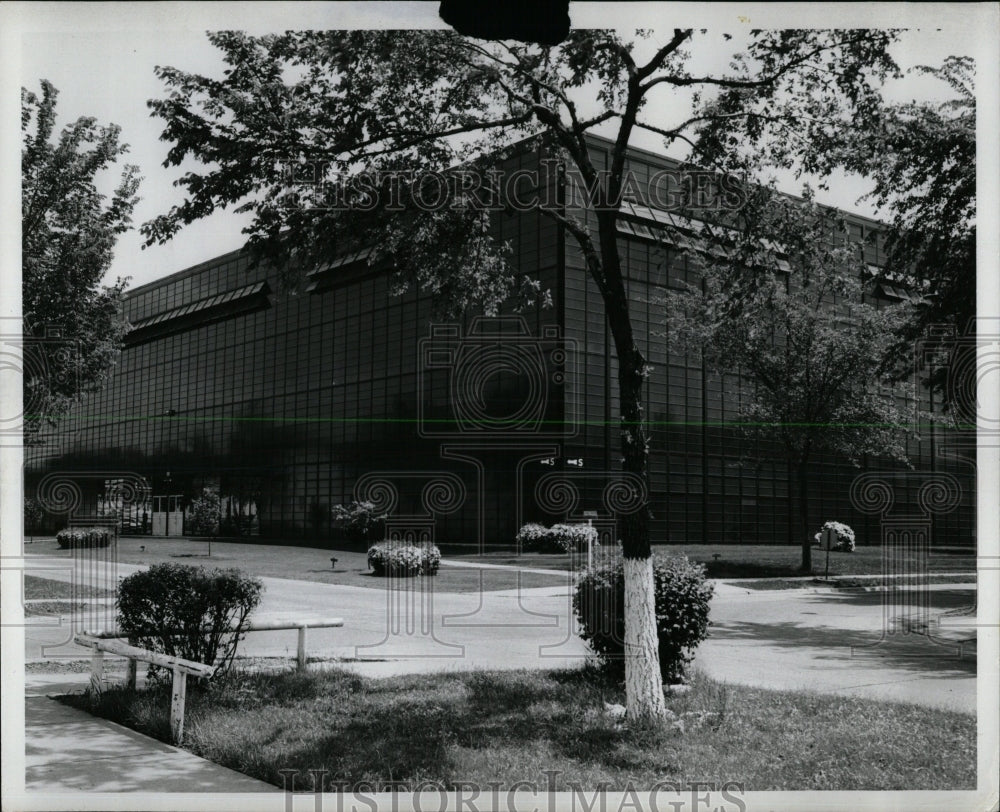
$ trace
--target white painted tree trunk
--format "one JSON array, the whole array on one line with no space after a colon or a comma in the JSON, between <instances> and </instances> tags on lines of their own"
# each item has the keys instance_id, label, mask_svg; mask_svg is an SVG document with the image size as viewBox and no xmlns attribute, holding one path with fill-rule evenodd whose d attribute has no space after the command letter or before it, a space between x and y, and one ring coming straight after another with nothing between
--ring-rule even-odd
<instances>
[{"instance_id":1,"label":"white painted tree trunk","mask_svg":"<svg viewBox=\"0 0 1000 812\"><path fill-rule=\"evenodd\" d=\"M625 557L624 563L625 665L627 719L632 722L664 718L666 711L659 662L658 640L656 626L653 569L651 558L636 559Z\"/></svg>"}]
</instances>

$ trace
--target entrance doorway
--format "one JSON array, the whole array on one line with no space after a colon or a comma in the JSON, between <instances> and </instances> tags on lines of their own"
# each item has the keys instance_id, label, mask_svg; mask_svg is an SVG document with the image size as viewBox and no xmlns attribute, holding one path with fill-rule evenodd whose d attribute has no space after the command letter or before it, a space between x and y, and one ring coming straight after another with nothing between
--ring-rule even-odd
<instances>
[{"instance_id":1,"label":"entrance doorway","mask_svg":"<svg viewBox=\"0 0 1000 812\"><path fill-rule=\"evenodd\" d=\"M183 532L183 512L181 507L182 495L162 495L152 497L152 513L151 518L152 536L181 536Z\"/></svg>"}]
</instances>

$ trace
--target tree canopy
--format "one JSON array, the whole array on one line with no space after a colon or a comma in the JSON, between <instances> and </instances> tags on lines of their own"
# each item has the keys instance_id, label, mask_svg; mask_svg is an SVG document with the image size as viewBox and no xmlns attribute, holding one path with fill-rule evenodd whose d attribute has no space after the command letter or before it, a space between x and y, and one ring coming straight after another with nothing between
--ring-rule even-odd
<instances>
[{"instance_id":1,"label":"tree canopy","mask_svg":"<svg viewBox=\"0 0 1000 812\"><path fill-rule=\"evenodd\" d=\"M22 88L22 308L24 343L25 442L34 442L43 426L66 412L80 397L102 385L116 361L126 326L120 318L120 303L126 280L119 279L112 287L100 284L111 264L116 239L129 228L140 179L136 167L126 164L110 200L98 191L98 176L127 152L127 145L120 143L120 129L114 125L101 125L93 118L84 116L56 133L56 89L48 81L41 82L41 96Z\"/></svg>"},{"instance_id":2,"label":"tree canopy","mask_svg":"<svg viewBox=\"0 0 1000 812\"><path fill-rule=\"evenodd\" d=\"M709 119L695 155L699 160L723 162L732 167L752 163L795 168L824 178L840 169L863 177L870 190L862 199L871 199L891 220L886 236L883 273L891 278L914 278L927 285L926 294L911 313L912 318L899 325L891 357L899 377L912 376L919 343L936 342L943 335L966 335L975 316L976 262L976 105L974 85L975 62L969 57L948 57L940 67L919 66L914 73L939 79L950 87L953 97L943 102L889 103L872 98L863 115L853 119L836 118L805 119L782 140L765 140L749 116L735 115L722 126L719 118ZM975 370L961 355L927 370L926 383L942 394L947 407L956 393L974 392L975 384L953 378ZM717 109L735 113L744 109L745 100L732 93L714 103Z\"/></svg>"},{"instance_id":3,"label":"tree canopy","mask_svg":"<svg viewBox=\"0 0 1000 812\"><path fill-rule=\"evenodd\" d=\"M635 335L616 229L626 185L627 151L638 129L661 135L666 145L694 141L706 123L743 118L754 129L778 139L806 119L863 116L878 103L879 82L898 70L888 51L894 32L867 30L754 30L742 44L688 28L662 33L641 30L629 39L611 31L575 30L558 46L482 41L443 31L313 31L254 36L232 31L209 34L228 66L220 79L166 67L156 69L167 92L148 104L165 125L162 138L172 144L164 165L175 168L192 158L202 166L177 178L186 199L142 227L148 244L168 240L183 226L228 205L253 214L246 244L255 257L286 273L289 279L361 244L372 250L367 261L392 267L399 289L413 284L431 292L444 310L458 313L474 302L489 312L517 293L538 294L536 280L528 279L489 234L487 215L461 187L451 192L446 206L399 208L367 205L382 183L365 179L399 171L412 192L432 176L459 165L488 168L513 141L532 135L559 154L582 181L595 216L588 222L558 206L538 208L577 243L600 295L618 364L622 468L647 481L648 440L642 407L648 368ZM626 583L626 690L629 719L657 718L665 713L656 642L648 504L619 519ZM729 68L705 74L694 68L693 48L705 48L715 55L721 46L733 49ZM596 166L586 138L601 125L612 131L607 165ZM353 206L328 205L328 184L359 191ZM704 111L692 111L690 93L718 96L721 104ZM299 167L311 183L288 183L289 167ZM656 115L665 109L675 115L669 122Z\"/></svg>"},{"instance_id":4,"label":"tree canopy","mask_svg":"<svg viewBox=\"0 0 1000 812\"><path fill-rule=\"evenodd\" d=\"M676 352L700 352L709 370L740 375L738 424L750 439L773 438L784 449L795 476L804 571L810 570L812 536L807 496L817 455L833 451L857 464L865 455L906 461L906 437L914 431L900 401L905 403L907 384L894 385L885 363L899 328L910 316L910 304L880 306L863 300L868 276L860 245L849 238L847 226L837 211L816 205L808 188L802 201L760 187L754 190L737 216L709 228L712 250L698 257L702 283L683 292L670 290L667 305L667 331Z\"/></svg>"}]
</instances>

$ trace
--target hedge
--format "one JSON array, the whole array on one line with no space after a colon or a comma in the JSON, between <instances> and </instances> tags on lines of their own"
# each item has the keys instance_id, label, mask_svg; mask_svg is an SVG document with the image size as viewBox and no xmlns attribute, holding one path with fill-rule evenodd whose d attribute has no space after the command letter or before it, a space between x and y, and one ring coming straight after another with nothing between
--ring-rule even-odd
<instances>
[{"instance_id":1,"label":"hedge","mask_svg":"<svg viewBox=\"0 0 1000 812\"><path fill-rule=\"evenodd\" d=\"M437 545L425 544L418 546L404 542L384 541L369 547L367 558L369 566L376 576L412 577L419 574L436 575L440 565L441 555Z\"/></svg>"},{"instance_id":2,"label":"hedge","mask_svg":"<svg viewBox=\"0 0 1000 812\"><path fill-rule=\"evenodd\" d=\"M99 527L83 527L79 528L67 528L59 531L55 536L60 549L67 549L101 547L109 546L113 535L111 529Z\"/></svg>"}]
</instances>

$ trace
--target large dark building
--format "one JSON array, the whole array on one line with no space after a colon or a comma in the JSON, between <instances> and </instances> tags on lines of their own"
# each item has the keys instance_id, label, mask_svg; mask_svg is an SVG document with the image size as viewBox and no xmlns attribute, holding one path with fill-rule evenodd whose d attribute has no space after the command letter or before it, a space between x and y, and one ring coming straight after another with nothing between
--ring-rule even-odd
<instances>
[{"instance_id":1,"label":"large dark building","mask_svg":"<svg viewBox=\"0 0 1000 812\"><path fill-rule=\"evenodd\" d=\"M86 513L114 500L115 488L133 475L149 484L151 500L125 512L130 528L173 534L183 531L183 508L206 487L222 495L228 528L294 541L328 536L331 506L364 496L392 509L394 530L453 544L511 545L519 521L583 520L585 511L596 511L598 526L611 527L612 513L628 501L628 483L620 472L616 362L601 300L573 237L538 211L508 211L494 215L494 236L511 243L515 261L552 293L552 305L494 321L468 315L462 324L436 323L426 294L391 295L388 271L369 265L360 251L308 272L297 292L284 291L271 271L234 252L135 289L127 295L124 315L133 326L112 381L28 454L28 491L52 485L44 475L63 471L81 484ZM707 372L699 356L672 357L663 336L662 291L699 278L693 255L664 244L663 226L672 215L640 196L627 204L619 235L636 331L652 371L644 404L651 437L650 476L653 542L726 543L798 543L789 493L790 469L777 446L748 440L727 422L737 419L741 384ZM940 453L945 439L940 429L910 443L914 471L868 459L867 471L899 470L894 511L920 514L917 492L926 476L951 473L962 488L960 508L935 518L935 544L974 544L973 469L958 456ZM818 456L810 509L814 521L841 520L855 527L861 543L879 543L879 516L860 513L848 494L860 470L833 456ZM851 216L853 236L867 239L866 260L875 267L885 259L877 222ZM632 150L628 168L641 183L676 163L647 151ZM502 166L507 171L540 169L540 150L527 142ZM588 217L580 191L552 186L540 192L563 196L567 210ZM869 295L886 307L907 292L887 284L871 286ZM606 163L610 143L594 137L590 147L597 166ZM542 184L557 183L543 171Z\"/></svg>"}]
</instances>

